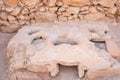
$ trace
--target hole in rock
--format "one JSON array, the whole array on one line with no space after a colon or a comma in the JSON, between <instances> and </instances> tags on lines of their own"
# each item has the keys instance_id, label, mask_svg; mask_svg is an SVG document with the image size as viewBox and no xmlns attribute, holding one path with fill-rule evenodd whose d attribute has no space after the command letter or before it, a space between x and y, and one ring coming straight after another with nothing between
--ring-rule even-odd
<instances>
[{"instance_id":1,"label":"hole in rock","mask_svg":"<svg viewBox=\"0 0 120 80\"><path fill-rule=\"evenodd\" d=\"M92 41L91 39L91 42L93 42L97 48L106 50L107 52L105 41Z\"/></svg>"},{"instance_id":2,"label":"hole in rock","mask_svg":"<svg viewBox=\"0 0 120 80\"><path fill-rule=\"evenodd\" d=\"M59 64L59 72L55 77L51 77L51 79L49 80L79 80L78 71L78 67L76 66L64 66Z\"/></svg>"},{"instance_id":3,"label":"hole in rock","mask_svg":"<svg viewBox=\"0 0 120 80\"><path fill-rule=\"evenodd\" d=\"M56 46L62 44L68 44L73 45L77 45L79 44L75 41L67 39L61 39L63 40L58 40L54 42L55 47Z\"/></svg>"},{"instance_id":4,"label":"hole in rock","mask_svg":"<svg viewBox=\"0 0 120 80\"><path fill-rule=\"evenodd\" d=\"M40 32L36 30L37 31L33 31L29 32L29 35L31 35L35 33Z\"/></svg>"},{"instance_id":5,"label":"hole in rock","mask_svg":"<svg viewBox=\"0 0 120 80\"><path fill-rule=\"evenodd\" d=\"M33 40L31 44L37 45L36 44L42 43L46 40L42 37L37 38L33 39Z\"/></svg>"}]
</instances>

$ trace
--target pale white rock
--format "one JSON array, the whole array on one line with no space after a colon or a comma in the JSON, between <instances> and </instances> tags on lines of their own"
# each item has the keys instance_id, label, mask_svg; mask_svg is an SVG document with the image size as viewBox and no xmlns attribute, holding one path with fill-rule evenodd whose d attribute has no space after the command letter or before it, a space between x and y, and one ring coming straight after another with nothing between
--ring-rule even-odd
<instances>
[{"instance_id":1,"label":"pale white rock","mask_svg":"<svg viewBox=\"0 0 120 80\"><path fill-rule=\"evenodd\" d=\"M7 7L6 6L5 11L9 13L13 11L15 9L11 7Z\"/></svg>"},{"instance_id":2,"label":"pale white rock","mask_svg":"<svg viewBox=\"0 0 120 80\"><path fill-rule=\"evenodd\" d=\"M65 11L71 14L78 14L80 10L80 8L78 7L70 7Z\"/></svg>"},{"instance_id":3,"label":"pale white rock","mask_svg":"<svg viewBox=\"0 0 120 80\"><path fill-rule=\"evenodd\" d=\"M26 27L25 27L18 31L18 32L11 40L8 44L7 49L7 56L9 65L9 74L16 75L17 72L18 74L20 70L24 68L25 71L21 72L23 73L26 71L30 71L34 76L30 78L32 79L36 76L34 74L37 74L41 72L49 72L51 76L55 76L58 74L59 70L59 66L58 64L65 66L77 66L78 68L78 76L81 78L85 76L85 77L90 78L94 78L103 76L108 75L120 74L120 64L116 59L112 57L111 53L118 54L116 57L120 57L120 53L111 52L117 50L114 48L117 48L118 52L119 52L119 49L115 42L112 39L109 28L105 25L101 24L91 25L93 26L88 26L88 24L85 24L81 26L79 25L75 26L76 23L71 24L70 22L68 27L63 22L61 27L59 23L53 24L50 23L46 25L45 23L41 23L39 24ZM90 42L93 41L105 41L107 45L106 48L108 48L109 51L110 49L110 53L104 49L98 48L95 46L94 42ZM40 79L38 77L34 79L36 80ZM107 36L111 36L108 39ZM30 74L28 73L27 73L23 75ZM69 27L72 26L72 28ZM114 44L114 45L111 44L115 43ZM83 73L87 72L86 73L86 74ZM108 34L105 33L107 32ZM98 75L95 74L100 74ZM8 76L11 77L13 76Z\"/></svg>"}]
</instances>

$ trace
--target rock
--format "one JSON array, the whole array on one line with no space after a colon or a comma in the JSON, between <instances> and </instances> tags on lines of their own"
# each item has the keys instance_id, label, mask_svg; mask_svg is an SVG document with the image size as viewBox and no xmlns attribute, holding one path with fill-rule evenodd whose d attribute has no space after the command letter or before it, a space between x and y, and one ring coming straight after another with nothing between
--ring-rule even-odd
<instances>
[{"instance_id":1,"label":"rock","mask_svg":"<svg viewBox=\"0 0 120 80\"><path fill-rule=\"evenodd\" d=\"M66 22L67 20L68 22L67 17L59 15L61 16L58 17L59 21Z\"/></svg>"},{"instance_id":2,"label":"rock","mask_svg":"<svg viewBox=\"0 0 120 80\"><path fill-rule=\"evenodd\" d=\"M5 5L12 7L17 7L18 3L18 0L4 0L2 1L6 4Z\"/></svg>"},{"instance_id":3,"label":"rock","mask_svg":"<svg viewBox=\"0 0 120 80\"><path fill-rule=\"evenodd\" d=\"M88 6L84 6L80 8L81 13L82 11L86 11L90 8Z\"/></svg>"},{"instance_id":4,"label":"rock","mask_svg":"<svg viewBox=\"0 0 120 80\"><path fill-rule=\"evenodd\" d=\"M51 13L55 13L55 15L58 9L58 7L50 7L49 10Z\"/></svg>"},{"instance_id":5,"label":"rock","mask_svg":"<svg viewBox=\"0 0 120 80\"><path fill-rule=\"evenodd\" d=\"M81 6L79 7L83 6L90 5L90 1L88 0L63 0L63 3L67 5L77 6Z\"/></svg>"},{"instance_id":6,"label":"rock","mask_svg":"<svg viewBox=\"0 0 120 80\"><path fill-rule=\"evenodd\" d=\"M44 7L40 7L39 10L41 12L45 12L46 10L46 8Z\"/></svg>"},{"instance_id":7,"label":"rock","mask_svg":"<svg viewBox=\"0 0 120 80\"><path fill-rule=\"evenodd\" d=\"M80 8L78 7L70 7L65 11L68 12L70 14L78 14L80 10Z\"/></svg>"},{"instance_id":8,"label":"rock","mask_svg":"<svg viewBox=\"0 0 120 80\"><path fill-rule=\"evenodd\" d=\"M97 0L97 2L96 0L97 4L99 4L105 7L111 7L112 8L116 2L118 0Z\"/></svg>"},{"instance_id":9,"label":"rock","mask_svg":"<svg viewBox=\"0 0 120 80\"><path fill-rule=\"evenodd\" d=\"M22 8L18 7L14 9L13 12L9 13L14 16L18 16L21 10L21 9Z\"/></svg>"},{"instance_id":10,"label":"rock","mask_svg":"<svg viewBox=\"0 0 120 80\"><path fill-rule=\"evenodd\" d=\"M47 21L51 22L57 19L57 15L55 14L53 14L48 12L42 13L43 12L39 12L35 13L35 18L37 22L42 21Z\"/></svg>"},{"instance_id":11,"label":"rock","mask_svg":"<svg viewBox=\"0 0 120 80\"><path fill-rule=\"evenodd\" d=\"M15 21L16 19L14 16L8 15L8 20L11 21Z\"/></svg>"},{"instance_id":12,"label":"rock","mask_svg":"<svg viewBox=\"0 0 120 80\"><path fill-rule=\"evenodd\" d=\"M5 26L1 27L1 31L4 32L13 33L11 32L15 32L21 27L17 25L8 25L10 26Z\"/></svg>"},{"instance_id":13,"label":"rock","mask_svg":"<svg viewBox=\"0 0 120 80\"><path fill-rule=\"evenodd\" d=\"M76 22L75 24L67 23L70 24L66 26L66 23L62 23L62 25L57 23L55 24L47 23L49 24L41 23L39 24L25 27L18 31L18 33L12 38L8 44L7 49L7 55L9 67L8 70L10 76L7 77L11 78L13 74L14 75L18 77L13 80L21 79L26 80L38 80L42 78L39 78L39 73L50 73L51 76L56 76L58 73L60 69L58 64L65 66L77 66L78 70L77 70L79 78L83 78L84 76L88 78L94 78L112 74L111 76L116 74L120 74L120 63L114 58L110 55L108 51L99 48L95 46L94 42L89 41L92 40L92 41L97 37L93 38L92 34L96 34L101 39L106 42L106 40L104 40L105 37L110 35L111 34L106 34L101 32L110 31L106 25L102 25L98 24L90 26L78 26L80 25L75 26ZM44 80L50 80L48 79L41 79ZM94 29L94 32L90 32L93 31ZM25 60L28 59L29 57L29 60ZM69 27L71 26L72 28ZM103 35L100 34L105 34Z\"/></svg>"},{"instance_id":14,"label":"rock","mask_svg":"<svg viewBox=\"0 0 120 80\"><path fill-rule=\"evenodd\" d=\"M93 6L89 8L90 13L97 13L97 9Z\"/></svg>"},{"instance_id":15,"label":"rock","mask_svg":"<svg viewBox=\"0 0 120 80\"><path fill-rule=\"evenodd\" d=\"M9 13L13 11L15 9L11 7L7 7L6 6L5 11Z\"/></svg>"},{"instance_id":16,"label":"rock","mask_svg":"<svg viewBox=\"0 0 120 80\"><path fill-rule=\"evenodd\" d=\"M62 16L63 16L67 17L71 15L70 13L66 12L62 12Z\"/></svg>"},{"instance_id":17,"label":"rock","mask_svg":"<svg viewBox=\"0 0 120 80\"><path fill-rule=\"evenodd\" d=\"M56 4L58 6L62 6L63 4L63 2L59 1L57 1Z\"/></svg>"},{"instance_id":18,"label":"rock","mask_svg":"<svg viewBox=\"0 0 120 80\"><path fill-rule=\"evenodd\" d=\"M29 9L24 7L21 12L23 14L21 15L26 15L30 13Z\"/></svg>"},{"instance_id":19,"label":"rock","mask_svg":"<svg viewBox=\"0 0 120 80\"><path fill-rule=\"evenodd\" d=\"M58 9L59 12L63 12L67 10L63 7L61 7Z\"/></svg>"},{"instance_id":20,"label":"rock","mask_svg":"<svg viewBox=\"0 0 120 80\"><path fill-rule=\"evenodd\" d=\"M108 12L112 13L110 14L115 14L117 12L117 8L115 7L110 8L108 11Z\"/></svg>"},{"instance_id":21,"label":"rock","mask_svg":"<svg viewBox=\"0 0 120 80\"><path fill-rule=\"evenodd\" d=\"M10 25L8 21L6 21L0 20L0 27L5 26L9 26Z\"/></svg>"},{"instance_id":22,"label":"rock","mask_svg":"<svg viewBox=\"0 0 120 80\"><path fill-rule=\"evenodd\" d=\"M98 12L93 14L92 13L87 15L85 15L84 19L90 21L99 21L104 19L105 17L105 15L101 13Z\"/></svg>"},{"instance_id":23,"label":"rock","mask_svg":"<svg viewBox=\"0 0 120 80\"><path fill-rule=\"evenodd\" d=\"M35 1L31 0L21 0L21 2L30 8L34 8L40 1L41 3L41 0L33 0Z\"/></svg>"},{"instance_id":24,"label":"rock","mask_svg":"<svg viewBox=\"0 0 120 80\"><path fill-rule=\"evenodd\" d=\"M3 20L7 20L7 18L8 14L5 12L0 12L0 18Z\"/></svg>"},{"instance_id":25,"label":"rock","mask_svg":"<svg viewBox=\"0 0 120 80\"><path fill-rule=\"evenodd\" d=\"M48 6L55 6L56 2L56 0L48 0Z\"/></svg>"}]
</instances>

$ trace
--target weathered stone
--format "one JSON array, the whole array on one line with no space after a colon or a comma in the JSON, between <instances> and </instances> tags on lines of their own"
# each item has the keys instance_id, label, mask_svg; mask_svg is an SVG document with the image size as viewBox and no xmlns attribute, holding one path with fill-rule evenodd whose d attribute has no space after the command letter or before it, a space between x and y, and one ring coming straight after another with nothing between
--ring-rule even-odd
<instances>
[{"instance_id":1,"label":"weathered stone","mask_svg":"<svg viewBox=\"0 0 120 80\"><path fill-rule=\"evenodd\" d=\"M62 6L63 4L63 2L59 1L57 1L56 4L58 6Z\"/></svg>"},{"instance_id":2,"label":"weathered stone","mask_svg":"<svg viewBox=\"0 0 120 80\"><path fill-rule=\"evenodd\" d=\"M63 0L64 4L68 5L77 6L83 6L90 5L90 1L88 0Z\"/></svg>"},{"instance_id":3,"label":"weathered stone","mask_svg":"<svg viewBox=\"0 0 120 80\"><path fill-rule=\"evenodd\" d=\"M21 27L19 26L14 24L14 25L5 26L1 27L1 31L4 32L9 32L7 33L15 32Z\"/></svg>"},{"instance_id":4,"label":"weathered stone","mask_svg":"<svg viewBox=\"0 0 120 80\"><path fill-rule=\"evenodd\" d=\"M48 6L55 6L56 2L56 0L48 0Z\"/></svg>"},{"instance_id":5,"label":"weathered stone","mask_svg":"<svg viewBox=\"0 0 120 80\"><path fill-rule=\"evenodd\" d=\"M66 11L71 14L78 14L80 10L80 8L78 7L69 7Z\"/></svg>"},{"instance_id":6,"label":"weathered stone","mask_svg":"<svg viewBox=\"0 0 120 80\"><path fill-rule=\"evenodd\" d=\"M5 12L1 12L0 14L0 18L3 20L7 20L7 18L8 14Z\"/></svg>"},{"instance_id":7,"label":"weathered stone","mask_svg":"<svg viewBox=\"0 0 120 80\"><path fill-rule=\"evenodd\" d=\"M44 7L40 7L39 10L41 12L45 12L46 10L46 8Z\"/></svg>"},{"instance_id":8,"label":"weathered stone","mask_svg":"<svg viewBox=\"0 0 120 80\"><path fill-rule=\"evenodd\" d=\"M33 8L40 2L42 1L40 0L33 0L35 1L31 0L21 0L22 2L23 3L28 6L28 7Z\"/></svg>"},{"instance_id":9,"label":"weathered stone","mask_svg":"<svg viewBox=\"0 0 120 80\"><path fill-rule=\"evenodd\" d=\"M44 13L40 12L36 12L38 13L35 13L35 18L37 22L42 21L50 21L51 22L57 19L57 15L55 14L50 13L48 12Z\"/></svg>"},{"instance_id":10,"label":"weathered stone","mask_svg":"<svg viewBox=\"0 0 120 80\"><path fill-rule=\"evenodd\" d=\"M106 7L113 7L117 0L97 0L97 2L96 0L97 4L99 4Z\"/></svg>"},{"instance_id":11,"label":"weathered stone","mask_svg":"<svg viewBox=\"0 0 120 80\"><path fill-rule=\"evenodd\" d=\"M90 8L88 6L84 6L80 8L80 11L86 11Z\"/></svg>"},{"instance_id":12,"label":"weathered stone","mask_svg":"<svg viewBox=\"0 0 120 80\"><path fill-rule=\"evenodd\" d=\"M15 21L16 19L14 16L8 15L8 20L11 21Z\"/></svg>"},{"instance_id":13,"label":"weathered stone","mask_svg":"<svg viewBox=\"0 0 120 80\"><path fill-rule=\"evenodd\" d=\"M9 13L13 11L15 9L11 7L7 7L6 6L5 11Z\"/></svg>"},{"instance_id":14,"label":"weathered stone","mask_svg":"<svg viewBox=\"0 0 120 80\"><path fill-rule=\"evenodd\" d=\"M67 17L59 15L61 16L58 17L59 21L66 22L67 20L68 22Z\"/></svg>"},{"instance_id":15,"label":"weathered stone","mask_svg":"<svg viewBox=\"0 0 120 80\"><path fill-rule=\"evenodd\" d=\"M12 75L16 75L20 77L17 78L24 79L26 78L26 76L30 76L31 77L27 79L36 79L34 80L40 79L38 74L41 73L39 72L44 73L49 72L51 76L56 76L59 71L59 65L57 64L68 66L77 66L78 68L78 74L80 78L84 77L84 76L88 78L94 78L112 74L112 75L116 74L120 74L120 63L107 52L106 49L103 49L96 47L94 41L105 41L105 42L111 39L112 38L110 34L110 32L107 26L100 25L88 26L78 26L80 25L75 26L76 23L72 24L68 23L70 24L67 26L63 24L61 24L65 26L61 26L58 24L49 24L39 23L41 24L25 27L18 31L18 33L12 38L7 47L7 57L9 61L9 73L11 76L9 76L10 78ZM19 73L20 70L23 70L23 74ZM110 36L110 38L106 38L106 36ZM106 44L112 45L111 43L112 42ZM72 26L72 29L68 27ZM105 33L107 32L108 34Z\"/></svg>"},{"instance_id":16,"label":"weathered stone","mask_svg":"<svg viewBox=\"0 0 120 80\"><path fill-rule=\"evenodd\" d=\"M23 8L21 12L23 15L29 14L30 12L28 8Z\"/></svg>"},{"instance_id":17,"label":"weathered stone","mask_svg":"<svg viewBox=\"0 0 120 80\"><path fill-rule=\"evenodd\" d=\"M18 16L21 10L21 9L22 8L18 7L14 9L13 12L9 13L14 16Z\"/></svg>"},{"instance_id":18,"label":"weathered stone","mask_svg":"<svg viewBox=\"0 0 120 80\"><path fill-rule=\"evenodd\" d=\"M96 8L92 6L92 7L89 8L90 13L97 13L97 9Z\"/></svg>"},{"instance_id":19,"label":"weathered stone","mask_svg":"<svg viewBox=\"0 0 120 80\"><path fill-rule=\"evenodd\" d=\"M3 0L5 4L6 5L12 7L17 7L18 1L19 0Z\"/></svg>"},{"instance_id":20,"label":"weathered stone","mask_svg":"<svg viewBox=\"0 0 120 80\"><path fill-rule=\"evenodd\" d=\"M56 13L58 9L58 7L52 7L48 9L50 10L49 11L52 13Z\"/></svg>"},{"instance_id":21,"label":"weathered stone","mask_svg":"<svg viewBox=\"0 0 120 80\"><path fill-rule=\"evenodd\" d=\"M67 17L71 15L70 13L66 12L62 12L62 16L66 16Z\"/></svg>"},{"instance_id":22,"label":"weathered stone","mask_svg":"<svg viewBox=\"0 0 120 80\"><path fill-rule=\"evenodd\" d=\"M64 12L66 9L63 7L61 7L57 10L60 12Z\"/></svg>"},{"instance_id":23,"label":"weathered stone","mask_svg":"<svg viewBox=\"0 0 120 80\"><path fill-rule=\"evenodd\" d=\"M85 15L84 19L90 21L99 21L104 19L105 17L105 15L101 13L98 12L93 14L92 13L87 15Z\"/></svg>"}]
</instances>

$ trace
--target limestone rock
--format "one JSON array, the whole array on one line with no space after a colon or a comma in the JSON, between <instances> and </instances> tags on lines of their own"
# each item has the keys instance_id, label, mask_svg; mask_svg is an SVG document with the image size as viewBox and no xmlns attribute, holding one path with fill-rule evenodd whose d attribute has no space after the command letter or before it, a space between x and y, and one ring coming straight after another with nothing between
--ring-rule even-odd
<instances>
[{"instance_id":1,"label":"limestone rock","mask_svg":"<svg viewBox=\"0 0 120 80\"><path fill-rule=\"evenodd\" d=\"M31 8L33 8L40 2L42 1L40 0L33 0L35 1L31 0L21 0L21 2Z\"/></svg>"},{"instance_id":2,"label":"limestone rock","mask_svg":"<svg viewBox=\"0 0 120 80\"><path fill-rule=\"evenodd\" d=\"M90 0L63 0L64 4L68 5L77 6L83 6L90 5Z\"/></svg>"},{"instance_id":3,"label":"limestone rock","mask_svg":"<svg viewBox=\"0 0 120 80\"><path fill-rule=\"evenodd\" d=\"M80 8L78 7L69 7L66 11L71 14L78 14L80 10Z\"/></svg>"},{"instance_id":4,"label":"limestone rock","mask_svg":"<svg viewBox=\"0 0 120 80\"><path fill-rule=\"evenodd\" d=\"M5 4L6 5L12 7L17 7L18 1L19 0L3 0Z\"/></svg>"},{"instance_id":5,"label":"limestone rock","mask_svg":"<svg viewBox=\"0 0 120 80\"><path fill-rule=\"evenodd\" d=\"M42 21L48 21L52 22L52 21L56 20L57 17L56 14L54 14L47 12L42 12L44 13L40 12L38 12L35 14L35 18L37 22Z\"/></svg>"},{"instance_id":6,"label":"limestone rock","mask_svg":"<svg viewBox=\"0 0 120 80\"><path fill-rule=\"evenodd\" d=\"M103 6L107 7L111 7L112 8L116 2L118 0L97 0L97 3Z\"/></svg>"},{"instance_id":7,"label":"limestone rock","mask_svg":"<svg viewBox=\"0 0 120 80\"><path fill-rule=\"evenodd\" d=\"M14 9L13 12L9 13L14 16L18 16L19 12L20 14L21 9L22 8L18 7Z\"/></svg>"},{"instance_id":8,"label":"limestone rock","mask_svg":"<svg viewBox=\"0 0 120 80\"><path fill-rule=\"evenodd\" d=\"M101 13L97 12L98 13L93 13L86 15L85 15L84 19L90 21L99 21L104 19L105 17L105 15Z\"/></svg>"},{"instance_id":9,"label":"limestone rock","mask_svg":"<svg viewBox=\"0 0 120 80\"><path fill-rule=\"evenodd\" d=\"M88 25L81 26L79 25L75 26L76 23L71 24L70 22L68 27L64 24L61 25L65 25L61 27L59 23L53 24L50 23L46 25L45 23L42 23L34 25L25 27L19 30L18 32L11 40L8 44L7 49L7 55L9 66L9 77L12 77L12 75L19 76L20 79L24 79L27 77L25 76L30 76L30 79L34 79L36 80L41 79L41 76L39 79L39 73L45 73L49 72L51 76L56 76L59 71L59 64L66 66L77 66L78 68L78 74L80 78L84 77L85 76L88 78L94 78L112 74L112 75L116 74L120 74L120 71L116 71L116 70L120 70L120 63L114 58L113 58L107 50L96 47L94 42L91 41L105 41L105 42L111 39L111 38L106 38L106 36L110 36L111 37L110 32L107 26L99 25L88 26ZM20 70L23 70L22 74L21 74ZM111 43L112 42L106 44L112 45ZM120 55L118 56L116 57L120 57ZM85 71L87 71L86 75ZM69 27L72 26L72 28Z\"/></svg>"},{"instance_id":10,"label":"limestone rock","mask_svg":"<svg viewBox=\"0 0 120 80\"><path fill-rule=\"evenodd\" d=\"M0 12L0 18L3 20L7 20L7 18L8 14L5 12Z\"/></svg>"}]
</instances>

